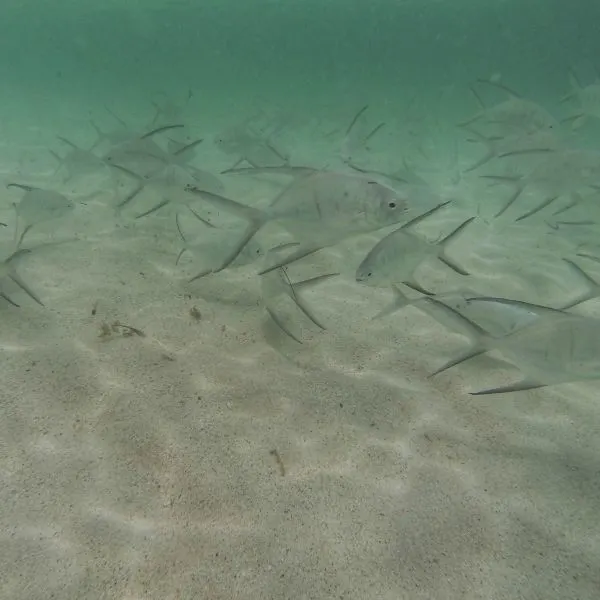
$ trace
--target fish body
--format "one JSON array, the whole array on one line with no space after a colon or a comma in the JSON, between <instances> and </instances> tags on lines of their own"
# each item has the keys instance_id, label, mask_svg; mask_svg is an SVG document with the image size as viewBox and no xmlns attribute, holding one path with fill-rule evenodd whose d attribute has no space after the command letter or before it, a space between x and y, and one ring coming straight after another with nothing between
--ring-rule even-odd
<instances>
[{"instance_id":1,"label":"fish body","mask_svg":"<svg viewBox=\"0 0 600 600\"><path fill-rule=\"evenodd\" d=\"M578 104L577 108L565 121L570 122L574 130L581 128L590 117L600 119L600 82L597 81L587 85L583 85L578 79L574 72L571 72L569 78L572 91L560 101L565 102L571 100L575 100Z\"/></svg>"},{"instance_id":2,"label":"fish body","mask_svg":"<svg viewBox=\"0 0 600 600\"><path fill-rule=\"evenodd\" d=\"M281 192L267 208L263 210L244 205L225 197L208 193L195 187L188 186L188 190L201 196L218 208L235 214L248 222L246 233L231 254L224 262L220 269L228 267L251 238L268 222L277 222L290 232L298 243L315 249L336 243L355 234L371 231L399 222L404 216L408 208L407 201L391 188L370 178L327 171L317 171L306 169L303 176L297 177ZM272 265L272 270L287 263L285 258L281 264Z\"/></svg>"},{"instance_id":3,"label":"fish body","mask_svg":"<svg viewBox=\"0 0 600 600\"><path fill-rule=\"evenodd\" d=\"M475 395L509 392L543 387L550 384L600 379L600 319L569 313L564 311L507 299L480 297L468 299L473 303L488 304L494 311L500 303L529 310L533 316L531 321L505 335L494 336L454 309L439 302L433 298L424 299L461 321L471 341L470 347L459 356L448 362L433 374L438 374L469 359L491 351L497 351L524 373L523 380L511 384L476 392Z\"/></svg>"},{"instance_id":4,"label":"fish body","mask_svg":"<svg viewBox=\"0 0 600 600\"><path fill-rule=\"evenodd\" d=\"M60 193L55 191L20 184L12 183L6 187L15 187L25 190L25 193L21 199L15 206L17 216L17 220L15 230L15 238L16 246L19 247L28 231L35 225L62 217L69 213L74 207L74 203L71 199ZM18 236L19 224L20 220L24 226L20 237Z\"/></svg>"},{"instance_id":5,"label":"fish body","mask_svg":"<svg viewBox=\"0 0 600 600\"><path fill-rule=\"evenodd\" d=\"M416 270L423 261L430 257L437 258L456 272L462 275L468 275L467 271L450 258L446 252L448 246L464 229L474 218L468 219L442 239L435 243L431 243L423 237L410 231L409 227L447 203L444 203L391 232L383 238L370 250L357 269L356 274L356 282L374 286L381 286L396 282L405 282L411 287L424 291L415 281L414 274Z\"/></svg>"},{"instance_id":6,"label":"fish body","mask_svg":"<svg viewBox=\"0 0 600 600\"><path fill-rule=\"evenodd\" d=\"M275 138L284 127L284 121L281 117L273 121L261 112L238 124L232 126L215 135L213 141L216 147L224 153L236 159L236 165L245 161L253 167L281 166L289 163L289 154L278 147Z\"/></svg>"},{"instance_id":7,"label":"fish body","mask_svg":"<svg viewBox=\"0 0 600 600\"><path fill-rule=\"evenodd\" d=\"M482 302L477 300L477 295L473 290L463 289L422 297L408 298L398 286L392 285L394 296L393 301L373 318L378 319L390 315L407 306L413 306L421 310L449 329L457 333L466 333L464 322L452 313L440 308L439 303L469 320L494 337L501 337L509 334L532 323L543 315L534 305L523 303ZM426 298L431 298L437 302L429 302Z\"/></svg>"},{"instance_id":8,"label":"fish body","mask_svg":"<svg viewBox=\"0 0 600 600\"><path fill-rule=\"evenodd\" d=\"M224 186L217 176L202 170L185 168L177 164L173 164L145 176L139 174L121 165L113 164L113 169L123 173L135 182L136 186L119 204L121 208L146 190L151 190L161 198L159 202L136 217L140 218L153 213L168 204L180 203L187 204L198 198L185 191L187 186L195 186L208 192L216 194L223 192Z\"/></svg>"},{"instance_id":9,"label":"fish body","mask_svg":"<svg viewBox=\"0 0 600 600\"><path fill-rule=\"evenodd\" d=\"M600 184L600 152L589 150L571 149L567 150L549 150L545 159L537 164L528 174L515 176L493 175L482 175L482 177L501 183L506 183L513 186L514 191L510 198L495 216L500 216L520 197L525 188L531 187L540 193L543 197L543 201L535 207L516 220L521 220L534 214L545 208L559 197L571 195L583 190L597 188ZM515 152L506 152L503 157L520 155L525 153ZM540 154L535 150L530 152Z\"/></svg>"},{"instance_id":10,"label":"fish body","mask_svg":"<svg viewBox=\"0 0 600 600\"><path fill-rule=\"evenodd\" d=\"M318 239L324 234L325 238L334 237L341 239L353 234L374 230L396 222L406 208L393 189L369 178L332 172L317 171L307 176L295 179L275 199L268 209L269 220L277 221L298 239Z\"/></svg>"},{"instance_id":11,"label":"fish body","mask_svg":"<svg viewBox=\"0 0 600 600\"><path fill-rule=\"evenodd\" d=\"M514 135L528 135L542 131L556 131L560 128L557 119L537 103L517 97L510 98L493 106L485 108L459 125L474 127L484 135L502 137Z\"/></svg>"},{"instance_id":12,"label":"fish body","mask_svg":"<svg viewBox=\"0 0 600 600\"><path fill-rule=\"evenodd\" d=\"M528 154L528 159L535 161L534 165L546 159L546 153L558 149L560 144L560 138L553 129L544 129L531 132L511 134L503 137L484 136L468 126L464 128L473 136L466 141L480 143L485 150L481 157L464 170L465 173L473 171L495 159L501 158L512 155Z\"/></svg>"}]
</instances>

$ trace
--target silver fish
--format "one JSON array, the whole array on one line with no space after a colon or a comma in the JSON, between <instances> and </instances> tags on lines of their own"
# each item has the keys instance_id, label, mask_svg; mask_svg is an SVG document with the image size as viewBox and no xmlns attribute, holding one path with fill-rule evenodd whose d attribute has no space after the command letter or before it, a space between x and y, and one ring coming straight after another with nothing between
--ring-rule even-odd
<instances>
[{"instance_id":1,"label":"silver fish","mask_svg":"<svg viewBox=\"0 0 600 600\"><path fill-rule=\"evenodd\" d=\"M106 170L106 165L102 158L94 153L92 149L87 150L76 145L76 144L64 137L58 136L59 140L71 148L63 157L51 150L50 151L59 164L56 174L63 168L66 172L62 182L68 182L76 177L85 175L102 170Z\"/></svg>"},{"instance_id":2,"label":"silver fish","mask_svg":"<svg viewBox=\"0 0 600 600\"><path fill-rule=\"evenodd\" d=\"M530 132L512 134L505 136L486 136L468 126L464 127L473 137L467 139L468 142L481 144L485 150L481 157L462 172L467 173L475 170L495 159L502 158L512 155L516 156L521 153L526 153L542 162L546 153L558 149L560 144L560 140L557 132L551 129L543 129Z\"/></svg>"},{"instance_id":3,"label":"silver fish","mask_svg":"<svg viewBox=\"0 0 600 600\"><path fill-rule=\"evenodd\" d=\"M8 257L4 261L0 262L0 297L1 297L14 306L20 306L16 303L1 289L3 284L8 280L12 281L33 299L37 303L44 307L43 303L39 298L20 277L16 270L16 263L22 258L32 251L28 249L19 249Z\"/></svg>"},{"instance_id":4,"label":"silver fish","mask_svg":"<svg viewBox=\"0 0 600 600\"><path fill-rule=\"evenodd\" d=\"M180 129L184 125L165 125L151 130L133 139L128 140L113 147L101 157L107 165L119 165L137 173L144 177L154 176L161 170L174 163L184 164L183 159L188 157L185 148L178 151L179 155L171 155L154 140L155 136L165 132ZM203 140L195 140L192 144L199 144Z\"/></svg>"},{"instance_id":5,"label":"silver fish","mask_svg":"<svg viewBox=\"0 0 600 600\"><path fill-rule=\"evenodd\" d=\"M568 196L584 189L593 189L600 184L600 152L589 150L570 149L572 150L544 150L548 156L541 162L528 174L513 176L484 174L481 177L513 186L514 191L503 207L495 216L500 216L518 199L526 187L532 187L538 191L544 196L544 200L538 205L519 217L517 221L522 220L544 209L561 196ZM504 157L534 153L539 154L540 150L505 152Z\"/></svg>"},{"instance_id":6,"label":"silver fish","mask_svg":"<svg viewBox=\"0 0 600 600\"><path fill-rule=\"evenodd\" d=\"M227 268L245 246L263 226L270 222L277 222L291 233L300 246L300 250L270 266L270 271L296 260L297 256L306 254L307 249L312 252L321 247L334 244L355 234L373 231L401 220L408 210L407 201L391 188L369 178L327 171L318 171L305 168L299 168L303 175L294 179L272 202L265 210L243 205L231 199L188 186L188 191L199 195L220 209L230 212L249 222L244 235L228 257L224 261L219 270ZM288 173L290 168L284 167L283 172Z\"/></svg>"},{"instance_id":7,"label":"silver fish","mask_svg":"<svg viewBox=\"0 0 600 600\"><path fill-rule=\"evenodd\" d=\"M188 207L195 217L207 227L199 239L190 242L182 230L180 215L176 213L176 226L184 245L177 256L176 263L178 265L184 253L189 252L193 255L199 257L205 267L187 281L191 282L210 274L216 271L222 262L222 257L229 253L232 245L231 241L243 234L243 229L233 227L225 228L218 228L203 218L190 207ZM264 257L266 253L262 246L255 241L251 239L230 267L242 267L257 261Z\"/></svg>"},{"instance_id":8,"label":"silver fish","mask_svg":"<svg viewBox=\"0 0 600 600\"><path fill-rule=\"evenodd\" d=\"M469 332L471 343L467 350L435 371L432 375L438 374L465 361L490 351L498 351L525 374L521 381L472 393L473 396L536 389L552 384L600 379L600 319L578 315L554 309L501 298L480 297L468 299L473 303L487 303L492 307L502 304L515 307L522 307L538 315L531 323L500 337L493 336L457 311L430 297L425 300L454 315Z\"/></svg>"},{"instance_id":9,"label":"silver fish","mask_svg":"<svg viewBox=\"0 0 600 600\"><path fill-rule=\"evenodd\" d=\"M278 124L260 123L261 114L250 118L241 123L219 132L213 139L215 145L224 153L236 159L235 167L244 162L254 167L279 166L286 165L289 161L288 153L279 148L275 138L284 125Z\"/></svg>"},{"instance_id":10,"label":"silver fish","mask_svg":"<svg viewBox=\"0 0 600 600\"><path fill-rule=\"evenodd\" d=\"M317 327L322 330L327 329L314 314L312 310L307 304L303 296L304 291L340 274L338 273L330 273L295 282L290 280L285 268L281 267L261 277L261 296L266 311L276 325L289 337L298 343L302 343L300 336L295 334L287 324L280 309L280 302L282 298L291 299L296 308Z\"/></svg>"},{"instance_id":11,"label":"silver fish","mask_svg":"<svg viewBox=\"0 0 600 600\"><path fill-rule=\"evenodd\" d=\"M562 98L560 102L565 102L575 100L578 105L573 114L564 119L564 122L570 122L573 129L576 130L581 128L589 118L600 119L600 81L597 80L593 83L586 85L582 85L574 71L569 72L569 79L571 87L571 92Z\"/></svg>"},{"instance_id":12,"label":"silver fish","mask_svg":"<svg viewBox=\"0 0 600 600\"><path fill-rule=\"evenodd\" d=\"M532 323L541 315L536 305L514 301L510 302L486 303L469 300L478 297L477 293L470 289L462 289L454 292L446 292L439 294L424 294L453 309L485 330L493 336L504 336ZM414 306L422 310L454 331L458 331L456 319L447 320L448 313L435 310L436 306L426 301L425 297L408 298L398 286L391 284L394 295L392 302L378 313L374 318L378 319L389 315L408 306ZM600 284L578 265L568 258L563 260L585 289L574 298L550 310L557 310L566 311L592 299L600 297ZM458 332L462 329L459 322ZM415 286L408 285L412 290Z\"/></svg>"},{"instance_id":13,"label":"silver fish","mask_svg":"<svg viewBox=\"0 0 600 600\"><path fill-rule=\"evenodd\" d=\"M15 244L18 249L28 231L35 225L65 216L74 208L74 204L72 200L56 191L37 188L32 186L15 183L9 183L6 188L18 188L24 190L25 193L20 201L15 206L17 217L15 229ZM19 227L19 219L23 224L23 230L20 236L18 235Z\"/></svg>"},{"instance_id":14,"label":"silver fish","mask_svg":"<svg viewBox=\"0 0 600 600\"><path fill-rule=\"evenodd\" d=\"M413 306L421 310L452 331L468 335L469 330L461 319L457 319L454 314L439 308L440 303L457 312L460 316L465 317L494 337L504 336L534 322L540 315L528 305L523 304L485 303L474 301L478 294L469 288L432 295L419 296L415 298L408 298L398 286L391 285L394 295L393 301L373 318L380 319L408 306ZM435 303L428 302L427 298L434 299Z\"/></svg>"},{"instance_id":15,"label":"silver fish","mask_svg":"<svg viewBox=\"0 0 600 600\"><path fill-rule=\"evenodd\" d=\"M462 275L468 275L468 272L449 256L446 251L449 244L473 221L474 217L466 220L449 234L434 244L421 237L408 229L448 204L444 202L386 235L370 250L357 269L355 281L374 286L381 286L396 282L403 282L413 288L426 293L420 285L416 282L414 274L423 261L429 257L435 257L445 264L454 271Z\"/></svg>"},{"instance_id":16,"label":"silver fish","mask_svg":"<svg viewBox=\"0 0 600 600\"><path fill-rule=\"evenodd\" d=\"M489 80L478 79L477 83L494 87L508 94L508 99L490 107L485 105L475 88L470 88L482 108L474 115L458 125L462 127L468 126L472 128L476 127L481 134L490 137L503 137L513 135L531 134L542 131L559 131L559 121L539 104L522 98L513 90L500 83Z\"/></svg>"},{"instance_id":17,"label":"silver fish","mask_svg":"<svg viewBox=\"0 0 600 600\"><path fill-rule=\"evenodd\" d=\"M192 175L189 170L176 165L171 165L164 169L161 169L153 175L142 176L120 165L112 164L113 168L129 176L136 184L134 190L125 196L118 205L118 208L122 208L146 189L152 190L162 198L159 202L136 217L140 218L152 214L168 204L182 204L187 205L198 198L185 191L186 186L196 186L208 192L218 194L224 190L223 184L215 175L195 168Z\"/></svg>"}]
</instances>

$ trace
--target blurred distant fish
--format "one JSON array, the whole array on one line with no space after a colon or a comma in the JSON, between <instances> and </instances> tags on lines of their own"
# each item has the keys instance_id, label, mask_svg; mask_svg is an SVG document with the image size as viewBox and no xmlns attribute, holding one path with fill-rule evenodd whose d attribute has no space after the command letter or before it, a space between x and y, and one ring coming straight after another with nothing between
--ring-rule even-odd
<instances>
[{"instance_id":1,"label":"blurred distant fish","mask_svg":"<svg viewBox=\"0 0 600 600\"><path fill-rule=\"evenodd\" d=\"M177 165L172 165L160 170L154 175L142 176L126 168L112 163L112 167L130 177L136 184L134 190L125 196L118 206L120 209L147 189L155 192L161 198L158 203L137 216L136 218L147 216L170 204L182 204L186 205L198 199L195 195L191 195L185 191L186 186L196 186L202 189L215 194L221 193L224 189L222 182L216 176L196 168L192 172Z\"/></svg>"},{"instance_id":2,"label":"blurred distant fish","mask_svg":"<svg viewBox=\"0 0 600 600\"><path fill-rule=\"evenodd\" d=\"M589 118L600 119L600 81L597 79L594 83L583 86L578 79L574 71L570 71L569 76L572 91L560 100L564 102L575 100L578 105L573 114L566 118L564 122L570 122L573 129L578 129L582 127Z\"/></svg>"},{"instance_id":3,"label":"blurred distant fish","mask_svg":"<svg viewBox=\"0 0 600 600\"><path fill-rule=\"evenodd\" d=\"M66 172L63 181L65 183L76 177L86 175L106 169L106 165L102 158L93 152L93 147L89 150L80 147L65 137L59 136L57 138L71 149L66 154L62 156L52 150L50 151L59 164L57 172L63 168Z\"/></svg>"},{"instance_id":4,"label":"blurred distant fish","mask_svg":"<svg viewBox=\"0 0 600 600\"><path fill-rule=\"evenodd\" d=\"M175 154L171 154L160 146L154 139L157 135L183 127L182 125L165 125L151 130L132 139L127 140L112 147L101 158L109 165L116 164L135 172L144 177L152 176L162 169L173 164L186 165L184 160L187 156L185 148L180 148ZM202 140L196 140L187 146L199 144Z\"/></svg>"},{"instance_id":5,"label":"blurred distant fish","mask_svg":"<svg viewBox=\"0 0 600 600\"><path fill-rule=\"evenodd\" d=\"M226 268L238 255L244 247L264 225L270 222L277 222L290 232L300 246L296 252L270 266L264 273L282 266L322 247L334 244L353 235L375 230L402 221L408 209L407 200L391 188L367 177L303 168L284 167L279 171L286 175L300 173L264 210L240 204L236 201L192 187L187 189L201 196L218 208L232 213L247 221L248 225L245 233L231 253L224 261L219 270ZM269 168L265 172L274 173L277 169ZM255 174L262 169L251 169Z\"/></svg>"},{"instance_id":6,"label":"blurred distant fish","mask_svg":"<svg viewBox=\"0 0 600 600\"><path fill-rule=\"evenodd\" d=\"M493 309L500 304L524 308L539 316L530 324L517 329L512 333L498 337L491 334L457 311L432 298L426 298L425 301L436 304L441 310L446 311L462 322L472 343L469 348L437 370L435 375L475 357L490 351L497 351L522 371L524 375L521 381L476 392L471 395L481 395L534 389L553 384L600 379L600 319L573 314L550 308L502 298L479 297L468 299L469 302L487 304Z\"/></svg>"},{"instance_id":7,"label":"blurred distant fish","mask_svg":"<svg viewBox=\"0 0 600 600\"><path fill-rule=\"evenodd\" d=\"M542 161L546 152L557 150L560 145L560 138L554 130L550 129L537 130L530 133L512 134L505 136L487 137L466 125L464 129L474 137L467 138L467 142L478 143L485 149L480 158L464 170L465 173L473 171L495 159L517 154L526 153L528 157Z\"/></svg>"},{"instance_id":8,"label":"blurred distant fish","mask_svg":"<svg viewBox=\"0 0 600 600\"><path fill-rule=\"evenodd\" d=\"M20 246L25 236L32 227L45 222L63 217L73 210L74 206L73 201L62 194L52 190L48 190L27 185L15 183L9 183L6 188L18 188L24 190L25 193L19 202L14 204L17 216L15 230L15 244L17 248ZM18 235L19 227L19 221L23 222L23 230L20 236Z\"/></svg>"},{"instance_id":9,"label":"blurred distant fish","mask_svg":"<svg viewBox=\"0 0 600 600\"><path fill-rule=\"evenodd\" d=\"M194 92L189 88L185 93L182 101L174 100L172 96L164 92L159 92L160 101L156 99L152 101L155 111L155 115L150 126L157 126L183 120L184 114L188 108Z\"/></svg>"},{"instance_id":10,"label":"blurred distant fish","mask_svg":"<svg viewBox=\"0 0 600 600\"><path fill-rule=\"evenodd\" d=\"M600 186L600 152L592 150L568 149L570 150L542 150L546 157L534 167L531 172L521 175L497 175L487 174L480 177L500 183L506 183L513 187L514 191L503 207L495 216L500 216L519 198L526 187L530 187L542 193L544 197L542 202L529 211L518 217L517 221L522 220L542 210L562 196L570 196L579 191L587 189L594 189ZM530 153L539 154L540 150L506 152L502 157L517 156L524 156Z\"/></svg>"},{"instance_id":11,"label":"blurred distant fish","mask_svg":"<svg viewBox=\"0 0 600 600\"><path fill-rule=\"evenodd\" d=\"M385 126L385 122L379 122L375 125L369 125L366 121L365 116L369 105L365 105L354 116L344 134L340 151L340 156L345 163L354 163L358 153L370 150L369 143Z\"/></svg>"},{"instance_id":12,"label":"blurred distant fish","mask_svg":"<svg viewBox=\"0 0 600 600\"><path fill-rule=\"evenodd\" d=\"M218 133L214 138L215 145L224 153L232 157L236 160L234 167L245 162L254 167L281 166L289 163L289 154L280 148L276 138L283 126L282 124L259 124L256 115L239 124L234 125Z\"/></svg>"},{"instance_id":13,"label":"blurred distant fish","mask_svg":"<svg viewBox=\"0 0 600 600\"><path fill-rule=\"evenodd\" d=\"M497 81L479 79L477 83L493 86L503 91L509 95L508 99L492 106L487 107L474 87L472 91L481 107L477 113L458 125L462 127L468 126L487 137L498 137L530 135L542 131L559 131L559 122L546 109L534 102L522 98L515 92Z\"/></svg>"}]
</instances>

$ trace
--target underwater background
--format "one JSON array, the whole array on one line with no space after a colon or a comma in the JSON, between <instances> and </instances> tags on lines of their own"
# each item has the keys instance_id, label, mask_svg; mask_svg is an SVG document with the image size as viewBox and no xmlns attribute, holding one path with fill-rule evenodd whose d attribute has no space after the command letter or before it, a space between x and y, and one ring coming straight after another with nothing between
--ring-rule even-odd
<instances>
[{"instance_id":1,"label":"underwater background","mask_svg":"<svg viewBox=\"0 0 600 600\"><path fill-rule=\"evenodd\" d=\"M366 599L594 599L600 595L600 343L595 341L600 309L600 3L589 0L102 0L3 0L0 13L0 591L1 600ZM538 317L540 305L561 309L533 337L522 334L503 346L456 322L455 315L422 310L427 295L439 300L460 289L460 303L472 296L521 302ZM363 286L356 272L372 246L395 227L443 205L393 257L393 273L382 286ZM407 213L353 229L340 193L373 178ZM256 234L256 256L268 261L278 244L317 244L320 251L264 275L250 245L238 265L221 263L243 233L239 218L267 224ZM303 197L281 175L297 178L324 172L325 186L303 189L317 205L318 217L293 212ZM481 322L516 330L523 305L486 305ZM441 372L446 362L483 338L494 353ZM529 385L509 393L470 395L519 382L519 370ZM293 207L282 218L269 202L283 196ZM586 320L559 336L559 318L570 327L572 313ZM389 286L407 284L406 299ZM374 320L395 300L396 309Z\"/></svg>"}]
</instances>

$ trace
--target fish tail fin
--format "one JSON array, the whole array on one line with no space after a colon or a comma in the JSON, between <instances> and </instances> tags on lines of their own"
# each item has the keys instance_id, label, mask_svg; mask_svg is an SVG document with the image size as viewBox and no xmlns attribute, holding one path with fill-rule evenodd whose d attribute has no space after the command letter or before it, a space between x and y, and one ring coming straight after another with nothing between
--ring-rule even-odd
<instances>
[{"instance_id":1,"label":"fish tail fin","mask_svg":"<svg viewBox=\"0 0 600 600\"><path fill-rule=\"evenodd\" d=\"M580 193L575 192L570 195L569 202L553 212L551 216L557 216L564 213L583 203L583 199Z\"/></svg>"},{"instance_id":2,"label":"fish tail fin","mask_svg":"<svg viewBox=\"0 0 600 600\"><path fill-rule=\"evenodd\" d=\"M484 84L499 89L503 91L513 98L521 98L522 96L517 92L499 81L492 78L485 79L483 78L478 78L475 83Z\"/></svg>"},{"instance_id":3,"label":"fish tail fin","mask_svg":"<svg viewBox=\"0 0 600 600\"><path fill-rule=\"evenodd\" d=\"M107 164L114 169L122 172L127 175L137 183L136 187L119 202L117 206L121 208L127 204L137 196L141 193L145 186L145 182L144 178L133 171L115 163L107 162Z\"/></svg>"},{"instance_id":4,"label":"fish tail fin","mask_svg":"<svg viewBox=\"0 0 600 600\"><path fill-rule=\"evenodd\" d=\"M290 330L279 316L269 307L265 305L265 310L277 327L289 337L293 340L300 344L304 342L297 336Z\"/></svg>"},{"instance_id":5,"label":"fish tail fin","mask_svg":"<svg viewBox=\"0 0 600 600\"><path fill-rule=\"evenodd\" d=\"M468 173L473 171L486 164L492 160L495 156L495 152L491 148L487 148L485 154L479 159L474 163L464 170L463 173Z\"/></svg>"},{"instance_id":6,"label":"fish tail fin","mask_svg":"<svg viewBox=\"0 0 600 600\"><path fill-rule=\"evenodd\" d=\"M326 328L314 315L311 309L309 309L301 295L304 290L309 289L335 276L339 275L339 273L329 273L292 283L288 281L290 288L290 295L298 308L303 314L321 330L325 330Z\"/></svg>"},{"instance_id":7,"label":"fish tail fin","mask_svg":"<svg viewBox=\"0 0 600 600\"><path fill-rule=\"evenodd\" d=\"M391 303L389 304L373 317L374 320L382 318L390 315L397 311L414 304L419 299L412 299L405 295L405 294L397 285L393 284L391 286L394 296Z\"/></svg>"},{"instance_id":8,"label":"fish tail fin","mask_svg":"<svg viewBox=\"0 0 600 600\"><path fill-rule=\"evenodd\" d=\"M581 92L582 86L575 72L572 68L569 68L568 78L571 89L571 91L560 99L560 102L563 103L568 101L576 97Z\"/></svg>"},{"instance_id":9,"label":"fish tail fin","mask_svg":"<svg viewBox=\"0 0 600 600\"><path fill-rule=\"evenodd\" d=\"M180 223L179 217L179 213L176 213L175 218L176 228L181 239L183 243L183 246L179 252L176 259L175 264L177 266L183 254L188 251L189 247L187 240L182 230Z\"/></svg>"},{"instance_id":10,"label":"fish tail fin","mask_svg":"<svg viewBox=\"0 0 600 600\"><path fill-rule=\"evenodd\" d=\"M92 120L90 120L90 124L94 130L96 134L96 139L92 145L90 150L93 150L99 146L103 141L107 139L107 134L101 130L99 126Z\"/></svg>"},{"instance_id":11,"label":"fish tail fin","mask_svg":"<svg viewBox=\"0 0 600 600\"><path fill-rule=\"evenodd\" d=\"M485 175L480 175L481 178L487 179L495 183L505 183L513 186L514 190L513 193L505 204L494 216L496 218L500 216L509 209L522 193L524 189L523 176L511 176L501 175L487 174Z\"/></svg>"},{"instance_id":12,"label":"fish tail fin","mask_svg":"<svg viewBox=\"0 0 600 600\"><path fill-rule=\"evenodd\" d=\"M469 273L453 259L447 255L447 249L450 243L457 238L468 225L475 220L476 217L471 217L462 223L450 233L437 243L439 249L438 258L444 264L457 273L463 275L469 275Z\"/></svg>"},{"instance_id":13,"label":"fish tail fin","mask_svg":"<svg viewBox=\"0 0 600 600\"><path fill-rule=\"evenodd\" d=\"M546 199L540 204L525 213L517 218L515 222L521 221L543 210L552 203L557 200L558 196L554 196Z\"/></svg>"},{"instance_id":14,"label":"fish tail fin","mask_svg":"<svg viewBox=\"0 0 600 600\"><path fill-rule=\"evenodd\" d=\"M302 245L295 251L280 259L278 259L273 263L259 272L259 275L265 275L279 268L284 267L290 264L315 253L322 249L324 246L317 244L307 244L303 246Z\"/></svg>"},{"instance_id":15,"label":"fish tail fin","mask_svg":"<svg viewBox=\"0 0 600 600\"><path fill-rule=\"evenodd\" d=\"M184 189L188 192L201 197L216 207L241 218L251 223L263 224L267 221L265 212L259 209L245 205L227 197L205 190L193 185L187 185Z\"/></svg>"},{"instance_id":16,"label":"fish tail fin","mask_svg":"<svg viewBox=\"0 0 600 600\"><path fill-rule=\"evenodd\" d=\"M513 193L505 204L494 216L495 218L499 217L510 208L519 197L522 193L524 188L523 184L518 182L518 180L512 180L515 181L515 189Z\"/></svg>"},{"instance_id":17,"label":"fish tail fin","mask_svg":"<svg viewBox=\"0 0 600 600\"><path fill-rule=\"evenodd\" d=\"M214 273L220 272L230 266L236 259L258 231L265 225L268 220L268 216L265 211L245 205L224 196L203 190L195 186L187 185L186 191L200 196L218 208L235 215L248 222L248 226L236 244L225 258L222 263L218 268L213 270Z\"/></svg>"},{"instance_id":18,"label":"fish tail fin","mask_svg":"<svg viewBox=\"0 0 600 600\"><path fill-rule=\"evenodd\" d=\"M111 109L108 105L104 104L104 107L108 114L116 120L122 128L126 130L128 127L127 123Z\"/></svg>"},{"instance_id":19,"label":"fish tail fin","mask_svg":"<svg viewBox=\"0 0 600 600\"><path fill-rule=\"evenodd\" d=\"M63 158L56 152L52 150L49 150L49 152L57 162L58 164L57 168L56 169L52 175L56 175L64 166L65 168L65 162Z\"/></svg>"},{"instance_id":20,"label":"fish tail fin","mask_svg":"<svg viewBox=\"0 0 600 600\"><path fill-rule=\"evenodd\" d=\"M18 249L9 256L3 263L9 268L8 277L26 293L36 302L42 306L45 306L39 298L20 277L16 270L16 261L32 251L28 249ZM9 299L9 302L16 305L13 301Z\"/></svg>"},{"instance_id":21,"label":"fish tail fin","mask_svg":"<svg viewBox=\"0 0 600 600\"><path fill-rule=\"evenodd\" d=\"M470 359L485 353L490 349L489 344L491 337L484 329L480 327L460 313L442 302L431 297L425 297L422 301L430 303L437 309L447 314L459 323L465 334L470 340L470 347L454 358L450 360L431 374L430 377L437 375Z\"/></svg>"},{"instance_id":22,"label":"fish tail fin","mask_svg":"<svg viewBox=\"0 0 600 600\"><path fill-rule=\"evenodd\" d=\"M561 307L561 310L567 310L589 300L600 297L600 284L578 265L573 261L564 257L563 260L585 285L587 289L574 300Z\"/></svg>"}]
</instances>

